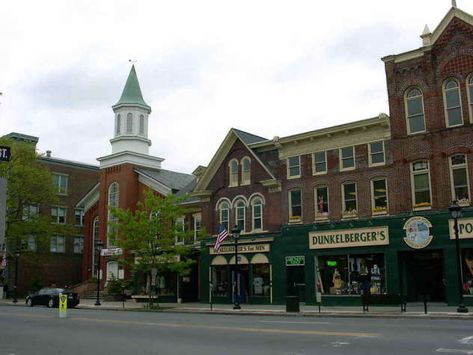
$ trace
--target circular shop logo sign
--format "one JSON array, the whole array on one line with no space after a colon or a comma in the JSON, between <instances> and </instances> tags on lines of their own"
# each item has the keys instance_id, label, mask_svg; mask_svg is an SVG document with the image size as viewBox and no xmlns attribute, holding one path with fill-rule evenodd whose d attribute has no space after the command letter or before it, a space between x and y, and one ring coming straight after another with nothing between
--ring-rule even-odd
<instances>
[{"instance_id":1,"label":"circular shop logo sign","mask_svg":"<svg viewBox=\"0 0 473 355\"><path fill-rule=\"evenodd\" d=\"M411 217L405 224L403 228L406 232L406 237L404 237L404 240L409 247L416 249L421 249L429 245L433 238L430 234L430 229L432 226L429 220L423 217Z\"/></svg>"}]
</instances>

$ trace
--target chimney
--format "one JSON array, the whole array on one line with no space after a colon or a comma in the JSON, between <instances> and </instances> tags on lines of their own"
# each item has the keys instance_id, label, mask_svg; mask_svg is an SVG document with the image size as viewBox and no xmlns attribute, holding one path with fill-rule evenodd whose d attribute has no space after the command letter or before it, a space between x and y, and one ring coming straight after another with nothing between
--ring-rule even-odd
<instances>
[{"instance_id":1,"label":"chimney","mask_svg":"<svg viewBox=\"0 0 473 355\"><path fill-rule=\"evenodd\" d=\"M52 154L51 150L47 150L46 152L46 156L47 158L51 158L51 152Z\"/></svg>"}]
</instances>

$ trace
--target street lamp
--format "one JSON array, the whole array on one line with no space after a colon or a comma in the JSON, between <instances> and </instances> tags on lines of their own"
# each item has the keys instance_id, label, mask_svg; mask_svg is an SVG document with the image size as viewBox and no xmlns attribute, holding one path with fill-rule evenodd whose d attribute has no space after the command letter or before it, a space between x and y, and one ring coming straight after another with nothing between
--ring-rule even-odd
<instances>
[{"instance_id":1,"label":"street lamp","mask_svg":"<svg viewBox=\"0 0 473 355\"><path fill-rule=\"evenodd\" d=\"M237 225L235 225L232 229L231 231L234 239L235 247L235 265L234 276L235 280L234 287L234 304L233 309L241 309L239 302L239 294L240 284L239 275L238 254L238 241L240 234L241 231Z\"/></svg>"},{"instance_id":2,"label":"street lamp","mask_svg":"<svg viewBox=\"0 0 473 355\"><path fill-rule=\"evenodd\" d=\"M14 256L15 256L15 273L13 291L13 303L17 303L18 302L17 297L17 293L18 275L18 270L19 258L21 254L21 250L20 249L16 249Z\"/></svg>"},{"instance_id":3,"label":"street lamp","mask_svg":"<svg viewBox=\"0 0 473 355\"><path fill-rule=\"evenodd\" d=\"M451 215L454 220L454 227L456 248L457 260L458 285L459 297L459 305L456 312L463 313L467 313L468 311L464 304L463 291L463 286L461 262L460 246L459 242L458 219L462 216L461 209L461 205L460 207L455 199L449 209Z\"/></svg>"},{"instance_id":4,"label":"street lamp","mask_svg":"<svg viewBox=\"0 0 473 355\"><path fill-rule=\"evenodd\" d=\"M102 241L97 241L96 244L97 262L98 260L97 267L97 282L96 299L95 306L99 306L101 305L99 296L100 288L100 280L101 262L100 264L101 251L103 247L103 245Z\"/></svg>"}]
</instances>

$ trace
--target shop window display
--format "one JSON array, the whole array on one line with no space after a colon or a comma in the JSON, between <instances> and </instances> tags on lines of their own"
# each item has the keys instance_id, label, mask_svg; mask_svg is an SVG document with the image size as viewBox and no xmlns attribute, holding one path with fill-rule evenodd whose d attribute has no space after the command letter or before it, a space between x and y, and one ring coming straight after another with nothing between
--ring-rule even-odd
<instances>
[{"instance_id":1,"label":"shop window display","mask_svg":"<svg viewBox=\"0 0 473 355\"><path fill-rule=\"evenodd\" d=\"M384 258L384 254L366 254L364 255L350 255L328 256L322 256L318 258L318 286L321 293L327 295L357 295L369 293L372 294L381 294L386 292L384 282L385 277Z\"/></svg>"},{"instance_id":2,"label":"shop window display","mask_svg":"<svg viewBox=\"0 0 473 355\"><path fill-rule=\"evenodd\" d=\"M473 295L473 249L464 249L463 251L462 249L463 271L463 286L464 294L469 295Z\"/></svg>"},{"instance_id":3,"label":"shop window display","mask_svg":"<svg viewBox=\"0 0 473 355\"><path fill-rule=\"evenodd\" d=\"M228 269L226 265L220 266L213 266L212 269L213 296L220 297L227 297L229 294L229 290Z\"/></svg>"},{"instance_id":4,"label":"shop window display","mask_svg":"<svg viewBox=\"0 0 473 355\"><path fill-rule=\"evenodd\" d=\"M269 264L252 264L253 274L253 285L252 290L254 296L269 296L270 292L270 269Z\"/></svg>"}]
</instances>

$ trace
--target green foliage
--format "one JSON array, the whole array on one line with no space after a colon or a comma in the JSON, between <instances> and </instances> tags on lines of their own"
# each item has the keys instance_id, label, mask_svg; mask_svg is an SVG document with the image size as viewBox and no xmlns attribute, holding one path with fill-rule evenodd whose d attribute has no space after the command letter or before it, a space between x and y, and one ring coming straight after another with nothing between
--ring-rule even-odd
<instances>
[{"instance_id":1,"label":"green foliage","mask_svg":"<svg viewBox=\"0 0 473 355\"><path fill-rule=\"evenodd\" d=\"M112 222L110 230L115 232L108 237L113 239L114 243L125 250L132 251L133 258L127 258L126 254L122 257L122 261L131 267L135 274L139 273L149 275L156 270L158 275L165 271L172 271L184 276L190 273L193 260L187 257L192 252L187 242L193 237L192 231L185 231L176 221L188 211L181 205L182 200L173 195L165 197L157 195L151 190L146 190L144 201L138 202L136 210L112 208L111 212L118 222ZM176 240L184 242L176 245Z\"/></svg>"}]
</instances>

